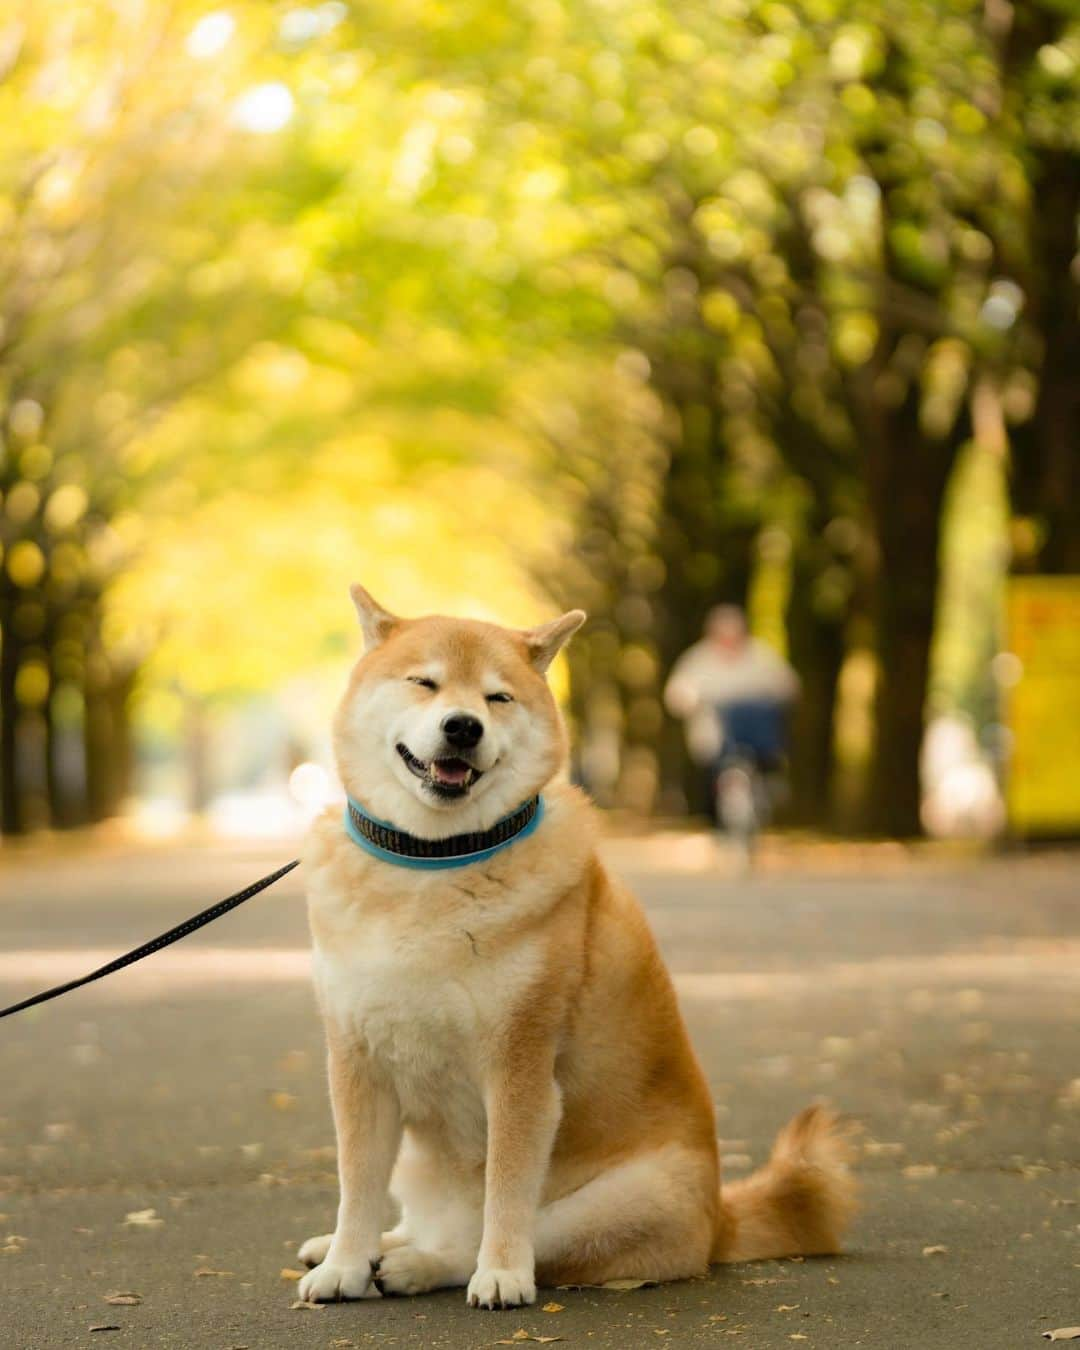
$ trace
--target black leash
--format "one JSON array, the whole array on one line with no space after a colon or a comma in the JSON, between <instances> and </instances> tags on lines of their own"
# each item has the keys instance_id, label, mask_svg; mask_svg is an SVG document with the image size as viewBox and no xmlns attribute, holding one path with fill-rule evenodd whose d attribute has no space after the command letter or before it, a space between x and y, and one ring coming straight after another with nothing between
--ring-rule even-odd
<instances>
[{"instance_id":1,"label":"black leash","mask_svg":"<svg viewBox=\"0 0 1080 1350\"><path fill-rule=\"evenodd\" d=\"M39 993L0 1011L0 1019L53 999L118 971L161 950L215 920L272 885L299 865L299 859L295 859L269 875L254 882L241 891L218 902L157 937L88 974L69 982Z\"/></svg>"}]
</instances>

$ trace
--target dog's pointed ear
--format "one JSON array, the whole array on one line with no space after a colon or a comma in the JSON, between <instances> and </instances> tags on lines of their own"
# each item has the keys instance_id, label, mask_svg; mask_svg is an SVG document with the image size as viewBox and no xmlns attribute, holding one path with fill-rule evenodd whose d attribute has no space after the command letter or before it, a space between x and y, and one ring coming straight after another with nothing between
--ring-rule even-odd
<instances>
[{"instance_id":1,"label":"dog's pointed ear","mask_svg":"<svg viewBox=\"0 0 1080 1350\"><path fill-rule=\"evenodd\" d=\"M365 651L370 651L385 641L400 620L381 607L368 591L358 584L354 584L350 589L350 594L359 616L365 643Z\"/></svg>"},{"instance_id":2,"label":"dog's pointed ear","mask_svg":"<svg viewBox=\"0 0 1080 1350\"><path fill-rule=\"evenodd\" d=\"M523 632L531 663L541 673L545 673L557 654L570 638L586 620L585 612L577 609L568 612L554 621Z\"/></svg>"}]
</instances>

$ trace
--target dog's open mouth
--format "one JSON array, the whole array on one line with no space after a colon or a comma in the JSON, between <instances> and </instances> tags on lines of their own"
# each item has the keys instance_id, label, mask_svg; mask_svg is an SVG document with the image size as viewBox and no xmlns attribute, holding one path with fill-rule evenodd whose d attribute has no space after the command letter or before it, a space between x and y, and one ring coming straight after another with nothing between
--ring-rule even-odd
<instances>
[{"instance_id":1,"label":"dog's open mouth","mask_svg":"<svg viewBox=\"0 0 1080 1350\"><path fill-rule=\"evenodd\" d=\"M439 795L449 797L464 796L481 776L482 772L460 757L448 757L436 758L426 763L413 754L403 743L398 743L396 749L410 771L424 782L427 787Z\"/></svg>"}]
</instances>

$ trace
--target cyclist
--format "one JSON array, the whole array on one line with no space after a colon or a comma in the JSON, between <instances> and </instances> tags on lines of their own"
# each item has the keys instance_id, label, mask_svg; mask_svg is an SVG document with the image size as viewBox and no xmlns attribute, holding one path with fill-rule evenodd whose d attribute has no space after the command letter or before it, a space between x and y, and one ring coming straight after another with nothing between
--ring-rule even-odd
<instances>
[{"instance_id":1,"label":"cyclist","mask_svg":"<svg viewBox=\"0 0 1080 1350\"><path fill-rule=\"evenodd\" d=\"M744 613L738 606L727 604L714 607L707 615L703 638L678 657L664 690L665 703L671 713L684 720L690 757L708 774L709 799L715 823L748 844L769 809L765 775L775 775L782 767L786 743L786 713L799 691L799 680L793 669L769 646L749 635Z\"/></svg>"}]
</instances>

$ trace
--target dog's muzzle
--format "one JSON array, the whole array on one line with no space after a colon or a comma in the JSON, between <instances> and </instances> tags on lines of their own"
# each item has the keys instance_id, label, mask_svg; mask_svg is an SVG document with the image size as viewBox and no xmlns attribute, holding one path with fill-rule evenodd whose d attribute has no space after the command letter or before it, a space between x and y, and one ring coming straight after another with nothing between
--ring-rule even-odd
<instances>
[{"instance_id":1,"label":"dog's muzzle","mask_svg":"<svg viewBox=\"0 0 1080 1350\"><path fill-rule=\"evenodd\" d=\"M414 755L403 742L396 745L397 752L411 772L432 792L442 798L464 797L484 774L465 758L455 755L438 756L427 762Z\"/></svg>"}]
</instances>

